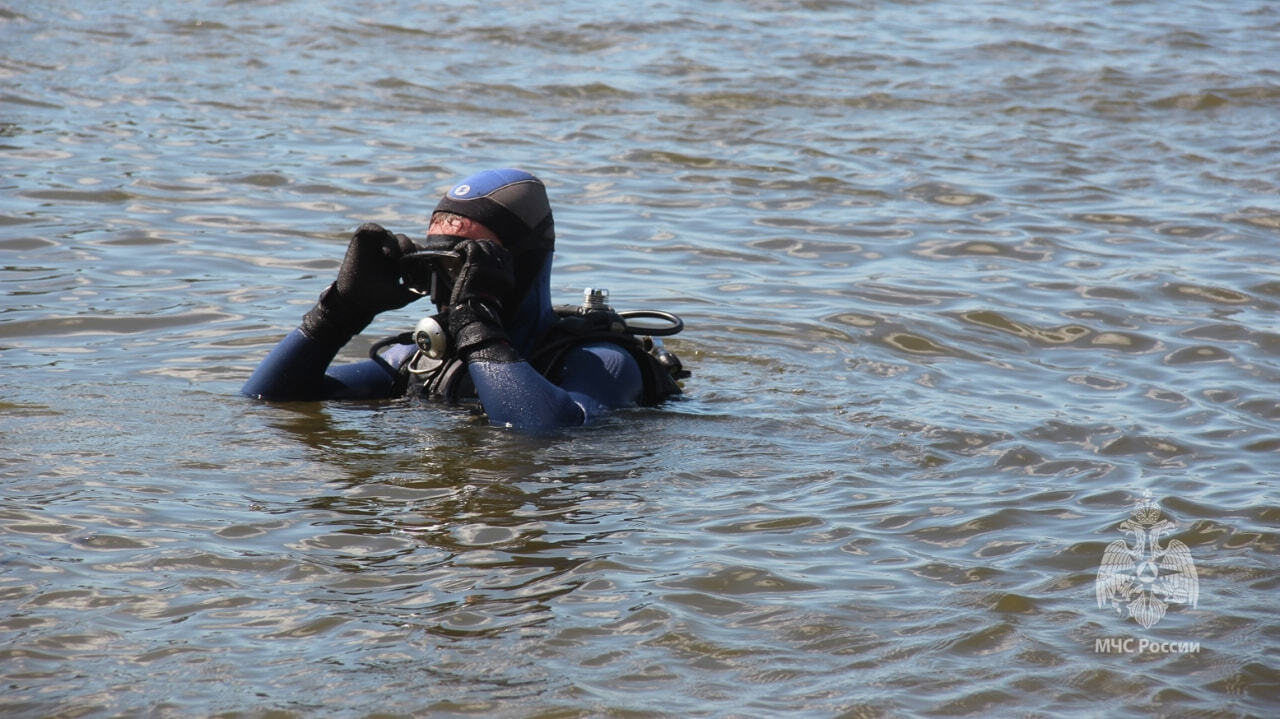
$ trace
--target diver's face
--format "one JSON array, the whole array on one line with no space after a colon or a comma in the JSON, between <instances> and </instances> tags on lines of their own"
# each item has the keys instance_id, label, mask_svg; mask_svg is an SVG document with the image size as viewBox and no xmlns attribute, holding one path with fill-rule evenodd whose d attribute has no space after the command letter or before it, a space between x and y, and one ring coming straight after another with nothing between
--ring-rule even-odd
<instances>
[{"instance_id":1,"label":"diver's face","mask_svg":"<svg viewBox=\"0 0 1280 719\"><path fill-rule=\"evenodd\" d=\"M448 214L437 213L432 218L427 235L451 235L468 239L480 239L491 240L502 244L497 235L486 226L472 219Z\"/></svg>"}]
</instances>

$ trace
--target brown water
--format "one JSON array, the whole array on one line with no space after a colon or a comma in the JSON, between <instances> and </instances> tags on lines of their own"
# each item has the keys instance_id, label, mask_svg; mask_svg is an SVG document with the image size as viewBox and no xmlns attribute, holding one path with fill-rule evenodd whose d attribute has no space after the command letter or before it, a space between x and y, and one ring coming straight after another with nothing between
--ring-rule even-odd
<instances>
[{"instance_id":1,"label":"brown water","mask_svg":"<svg viewBox=\"0 0 1280 719\"><path fill-rule=\"evenodd\" d=\"M0 8L0 707L4 716L456 716L549 717L1276 716L1280 711L1280 631L1277 627L1280 446L1280 6L1270 2L737 2L356 4L286 1L189 3L20 3ZM609 287L617 307L674 310L689 328L668 344L694 369L686 400L542 439L480 426L468 415L410 401L268 405L238 397L240 383L332 278L352 228L368 220L419 236L438 193L467 172L512 164L538 173L550 186L559 232L555 292L569 302L587 285ZM1198 583L1149 628L1097 598L1107 545L1158 531L1130 514L1146 490L1169 523L1157 546L1185 545ZM366 341L411 327L420 307L381 317Z\"/></svg>"}]
</instances>

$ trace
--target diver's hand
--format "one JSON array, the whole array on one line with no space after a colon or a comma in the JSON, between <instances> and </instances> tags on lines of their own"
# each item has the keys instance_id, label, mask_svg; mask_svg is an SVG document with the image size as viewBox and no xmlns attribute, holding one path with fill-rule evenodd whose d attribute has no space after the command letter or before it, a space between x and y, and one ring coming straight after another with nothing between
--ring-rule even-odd
<instances>
[{"instance_id":1,"label":"diver's hand","mask_svg":"<svg viewBox=\"0 0 1280 719\"><path fill-rule=\"evenodd\" d=\"M336 281L322 292L319 301L304 318L301 327L307 335L327 343L343 344L366 327L378 313L402 307L419 298L401 283L398 259L415 248L407 236L394 234L374 223L365 223L358 228L350 241Z\"/></svg>"},{"instance_id":2,"label":"diver's hand","mask_svg":"<svg viewBox=\"0 0 1280 719\"><path fill-rule=\"evenodd\" d=\"M458 244L454 249L462 256L462 265L454 282L448 313L448 329L459 356L468 361L475 359L504 362L518 361L519 357L509 343L509 338L502 322L505 304L516 301L512 296L515 285L514 267L510 252L495 241L470 239Z\"/></svg>"},{"instance_id":3,"label":"diver's hand","mask_svg":"<svg viewBox=\"0 0 1280 719\"><path fill-rule=\"evenodd\" d=\"M415 249L408 237L402 234L394 234L377 224L367 222L357 229L350 242L334 286L337 293L343 300L374 315L384 311L401 308L419 297L400 283L399 258Z\"/></svg>"},{"instance_id":4,"label":"diver's hand","mask_svg":"<svg viewBox=\"0 0 1280 719\"><path fill-rule=\"evenodd\" d=\"M504 305L513 291L515 284L513 261L510 252L495 240L469 239L455 245L453 250L461 256L461 267L454 281L449 304L454 305L473 300L478 300L495 305L499 313L506 309Z\"/></svg>"}]
</instances>

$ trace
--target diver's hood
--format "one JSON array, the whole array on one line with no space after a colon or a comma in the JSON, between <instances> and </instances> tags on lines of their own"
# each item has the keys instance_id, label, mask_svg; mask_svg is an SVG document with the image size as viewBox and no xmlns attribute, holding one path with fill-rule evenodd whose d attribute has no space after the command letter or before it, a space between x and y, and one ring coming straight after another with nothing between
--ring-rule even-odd
<instances>
[{"instance_id":1,"label":"diver's hood","mask_svg":"<svg viewBox=\"0 0 1280 719\"><path fill-rule=\"evenodd\" d=\"M516 350L526 356L538 338L555 320L550 294L550 275L554 245L554 222L545 187L537 177L518 169L498 169L483 171L463 179L445 194L435 208L434 212L449 212L472 219L492 229L514 258L516 284L512 297L504 298L503 320Z\"/></svg>"},{"instance_id":2,"label":"diver's hood","mask_svg":"<svg viewBox=\"0 0 1280 719\"><path fill-rule=\"evenodd\" d=\"M437 205L434 212L449 212L473 219L494 231L505 246L514 254L527 250L539 249L549 251L554 250L554 226L552 212L543 183L533 175L517 169L499 169L480 172L464 179L447 192Z\"/></svg>"}]
</instances>

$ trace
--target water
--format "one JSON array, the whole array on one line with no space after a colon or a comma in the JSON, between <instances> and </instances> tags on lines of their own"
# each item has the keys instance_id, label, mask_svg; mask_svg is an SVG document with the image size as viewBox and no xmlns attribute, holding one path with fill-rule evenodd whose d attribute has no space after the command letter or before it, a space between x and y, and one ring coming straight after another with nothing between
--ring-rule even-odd
<instances>
[{"instance_id":1,"label":"water","mask_svg":"<svg viewBox=\"0 0 1280 719\"><path fill-rule=\"evenodd\" d=\"M738 2L350 4L279 2L15 3L0 9L0 479L0 707L7 716L585 716L1274 716L1280 706L1280 635L1276 623L1280 501L1280 262L1280 7L1271 2ZM610 287L615 306L674 310L689 327L669 344L694 371L686 400L550 437L521 437L415 401L270 405L239 398L239 384L333 277L350 231L367 220L420 236L437 195L464 173L509 164L536 171L549 185L559 230L555 292L568 302L586 286ZM1147 489L1194 560L1200 593L1149 627L1098 604L1095 587L1104 552ZM356 345L412 326L421 307L383 316Z\"/></svg>"}]
</instances>

